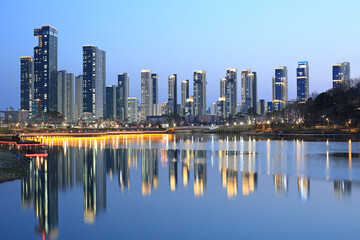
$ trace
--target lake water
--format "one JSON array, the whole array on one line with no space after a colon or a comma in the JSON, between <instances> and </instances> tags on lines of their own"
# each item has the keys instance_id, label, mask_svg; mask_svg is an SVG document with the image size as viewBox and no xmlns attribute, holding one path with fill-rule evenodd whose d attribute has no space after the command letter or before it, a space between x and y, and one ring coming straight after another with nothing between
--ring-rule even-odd
<instances>
[{"instance_id":1,"label":"lake water","mask_svg":"<svg viewBox=\"0 0 360 240\"><path fill-rule=\"evenodd\" d=\"M98 138L55 138L43 140L49 144L48 158L34 158L30 165L29 175L21 180L0 184L0 239L168 239L331 239L358 239L360 210L360 142L339 142L330 141L316 142L297 140L257 140L251 137L203 135L130 135Z\"/></svg>"}]
</instances>

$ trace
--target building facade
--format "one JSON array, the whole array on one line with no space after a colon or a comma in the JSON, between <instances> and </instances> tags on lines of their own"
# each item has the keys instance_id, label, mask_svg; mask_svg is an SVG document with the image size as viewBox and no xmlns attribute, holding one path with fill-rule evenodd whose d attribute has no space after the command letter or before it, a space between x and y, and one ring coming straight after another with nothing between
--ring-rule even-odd
<instances>
[{"instance_id":1,"label":"building facade","mask_svg":"<svg viewBox=\"0 0 360 240\"><path fill-rule=\"evenodd\" d=\"M297 73L297 101L300 103L304 103L308 100L309 96L309 66L307 61L301 61L303 62L298 62Z\"/></svg>"},{"instance_id":2,"label":"building facade","mask_svg":"<svg viewBox=\"0 0 360 240\"><path fill-rule=\"evenodd\" d=\"M231 68L226 70L226 84L225 89L226 109L226 116L235 116L237 112L237 69L235 68Z\"/></svg>"},{"instance_id":3,"label":"building facade","mask_svg":"<svg viewBox=\"0 0 360 240\"><path fill-rule=\"evenodd\" d=\"M57 111L56 107L53 103L56 99L56 91L57 93L56 84L57 79L58 59L58 31L54 28L50 26L43 26L40 28L34 28L34 36L38 37L38 46L34 47L34 99L39 99L41 107L41 112L46 113L48 110L53 111Z\"/></svg>"},{"instance_id":4,"label":"building facade","mask_svg":"<svg viewBox=\"0 0 360 240\"><path fill-rule=\"evenodd\" d=\"M93 120L97 120L104 117L105 110L106 92L106 55L105 51L98 49L96 46L88 45L83 47L83 114L91 115Z\"/></svg>"},{"instance_id":5,"label":"building facade","mask_svg":"<svg viewBox=\"0 0 360 240\"><path fill-rule=\"evenodd\" d=\"M106 104L105 119L110 120L115 120L117 117L117 99L118 101L117 94L117 90L118 90L117 86L113 85L111 85L106 87Z\"/></svg>"},{"instance_id":6,"label":"building facade","mask_svg":"<svg viewBox=\"0 0 360 240\"><path fill-rule=\"evenodd\" d=\"M62 115L64 121L69 123L74 121L74 74L70 73L69 72L68 74L66 70L62 70L57 72L57 83L56 102L54 99L53 103L56 107L56 111Z\"/></svg>"},{"instance_id":7,"label":"building facade","mask_svg":"<svg viewBox=\"0 0 360 240\"><path fill-rule=\"evenodd\" d=\"M168 80L168 114L171 115L176 115L177 113L177 74L172 74L174 75L169 75Z\"/></svg>"},{"instance_id":8,"label":"building facade","mask_svg":"<svg viewBox=\"0 0 360 240\"><path fill-rule=\"evenodd\" d=\"M345 62L343 63L338 63L333 65L332 68L333 84L333 88L334 88L340 85L345 81L351 80L350 79L350 64L349 62Z\"/></svg>"},{"instance_id":9,"label":"building facade","mask_svg":"<svg viewBox=\"0 0 360 240\"><path fill-rule=\"evenodd\" d=\"M264 99L260 99L257 103L257 114L259 115L263 115L266 113L265 104L266 106L265 101Z\"/></svg>"},{"instance_id":10,"label":"building facade","mask_svg":"<svg viewBox=\"0 0 360 240\"><path fill-rule=\"evenodd\" d=\"M252 108L256 114L257 100L257 74L256 72L252 72L250 71L252 70L248 69L247 70L243 70L241 74L241 103L242 103L241 107L241 111L243 114L247 114L249 109Z\"/></svg>"},{"instance_id":11,"label":"building facade","mask_svg":"<svg viewBox=\"0 0 360 240\"><path fill-rule=\"evenodd\" d=\"M21 80L20 85L20 109L30 111L30 115L31 113L32 103L34 91L34 65L33 58L31 57L21 57L20 60L21 64L20 75Z\"/></svg>"},{"instance_id":12,"label":"building facade","mask_svg":"<svg viewBox=\"0 0 360 240\"><path fill-rule=\"evenodd\" d=\"M216 115L222 117L222 118L226 118L227 117L226 110L226 99L225 97L221 97L217 100L216 109Z\"/></svg>"},{"instance_id":13,"label":"building facade","mask_svg":"<svg viewBox=\"0 0 360 240\"><path fill-rule=\"evenodd\" d=\"M186 101L189 97L190 96L189 91L189 80L185 80L181 82L181 115L184 115L185 105Z\"/></svg>"},{"instance_id":14,"label":"building facade","mask_svg":"<svg viewBox=\"0 0 360 240\"><path fill-rule=\"evenodd\" d=\"M205 115L206 115L206 87L207 83L206 78L206 71L200 70L195 70L193 75L194 87L194 112L194 116Z\"/></svg>"},{"instance_id":15,"label":"building facade","mask_svg":"<svg viewBox=\"0 0 360 240\"><path fill-rule=\"evenodd\" d=\"M194 98L195 97L191 96L186 100L184 112L185 117L186 116L196 116L194 115L195 113L195 109Z\"/></svg>"},{"instance_id":16,"label":"building facade","mask_svg":"<svg viewBox=\"0 0 360 240\"><path fill-rule=\"evenodd\" d=\"M139 121L138 114L138 108L139 102L137 97L129 97L128 100L128 122L131 123L135 123Z\"/></svg>"},{"instance_id":17,"label":"building facade","mask_svg":"<svg viewBox=\"0 0 360 240\"><path fill-rule=\"evenodd\" d=\"M277 111L283 108L287 104L288 98L288 75L287 68L286 66L282 66L275 69L275 76L274 76L272 81L273 97L273 111Z\"/></svg>"},{"instance_id":18,"label":"building facade","mask_svg":"<svg viewBox=\"0 0 360 240\"><path fill-rule=\"evenodd\" d=\"M149 69L144 69L142 70L141 71L141 121L145 121L147 116L151 116L153 111L153 83L151 75L151 70Z\"/></svg>"},{"instance_id":19,"label":"building facade","mask_svg":"<svg viewBox=\"0 0 360 240\"><path fill-rule=\"evenodd\" d=\"M82 75L79 75L75 77L75 106L74 121L78 121L82 118L83 108L83 88L82 83L83 85L83 79Z\"/></svg>"},{"instance_id":20,"label":"building facade","mask_svg":"<svg viewBox=\"0 0 360 240\"><path fill-rule=\"evenodd\" d=\"M117 105L117 117L122 121L127 121L128 115L128 108L129 88L129 74L127 73L122 73L118 75L118 86L117 97L116 97L118 102L114 104Z\"/></svg>"},{"instance_id":21,"label":"building facade","mask_svg":"<svg viewBox=\"0 0 360 240\"><path fill-rule=\"evenodd\" d=\"M159 113L158 95L158 74L154 73L151 74L152 88L152 93L153 97L152 99L153 103L152 110L152 115L158 115Z\"/></svg>"}]
</instances>

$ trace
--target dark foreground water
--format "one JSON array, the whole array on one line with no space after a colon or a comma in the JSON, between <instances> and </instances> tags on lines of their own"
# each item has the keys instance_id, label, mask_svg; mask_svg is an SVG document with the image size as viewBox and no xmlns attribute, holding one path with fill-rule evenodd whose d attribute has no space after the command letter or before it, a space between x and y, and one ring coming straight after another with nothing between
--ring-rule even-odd
<instances>
[{"instance_id":1,"label":"dark foreground water","mask_svg":"<svg viewBox=\"0 0 360 240\"><path fill-rule=\"evenodd\" d=\"M57 138L46 140L49 144L48 157L34 159L30 166L30 175L24 179L0 185L0 239L39 239L43 238L64 239L263 239L359 239L360 197L360 142L320 142L257 140L239 137L172 135L135 136L102 138Z\"/></svg>"}]
</instances>

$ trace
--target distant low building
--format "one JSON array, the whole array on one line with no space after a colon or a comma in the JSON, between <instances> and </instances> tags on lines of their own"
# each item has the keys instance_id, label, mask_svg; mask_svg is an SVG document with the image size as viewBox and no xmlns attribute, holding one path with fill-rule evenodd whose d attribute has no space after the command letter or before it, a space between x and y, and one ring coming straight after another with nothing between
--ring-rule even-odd
<instances>
[{"instance_id":1,"label":"distant low building","mask_svg":"<svg viewBox=\"0 0 360 240\"><path fill-rule=\"evenodd\" d=\"M164 116L160 116L157 115L153 116L147 116L147 121L150 121L156 123L164 123L166 121L166 117Z\"/></svg>"},{"instance_id":2,"label":"distant low building","mask_svg":"<svg viewBox=\"0 0 360 240\"><path fill-rule=\"evenodd\" d=\"M7 108L6 111L2 111L2 112L4 115L4 119L5 123L19 123L17 122L23 123L28 122L29 116L29 111L27 110L17 110L19 111L14 110L14 107L9 107L11 108Z\"/></svg>"},{"instance_id":3,"label":"distant low building","mask_svg":"<svg viewBox=\"0 0 360 240\"><path fill-rule=\"evenodd\" d=\"M221 117L220 116L212 115L202 115L198 116L188 115L186 116L185 117L185 121L189 123L195 123L208 125L206 124L219 124L221 119Z\"/></svg>"}]
</instances>

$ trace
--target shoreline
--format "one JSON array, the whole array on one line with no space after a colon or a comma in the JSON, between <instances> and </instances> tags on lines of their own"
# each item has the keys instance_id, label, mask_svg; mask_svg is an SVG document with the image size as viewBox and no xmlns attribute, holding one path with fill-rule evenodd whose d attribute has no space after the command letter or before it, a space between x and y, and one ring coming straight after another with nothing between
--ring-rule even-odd
<instances>
[{"instance_id":1,"label":"shoreline","mask_svg":"<svg viewBox=\"0 0 360 240\"><path fill-rule=\"evenodd\" d=\"M357 132L331 131L324 132L307 130L308 131L293 131L289 132L285 131L257 131L248 127L241 128L223 127L216 129L212 129L209 127L177 127L173 128L160 130L143 130L137 129L130 130L126 129L122 130L108 129L104 130L94 129L76 129L66 130L68 129L46 130L39 131L37 130L33 131L15 130L15 132L21 133L21 137L25 139L36 139L58 137L96 137L124 135L158 135L171 134L169 135L178 134L199 134L232 135L237 135L267 139L318 139L327 140L325 139L334 140L353 140L360 141L360 133ZM0 140L3 138L10 137L14 134L0 134Z\"/></svg>"},{"instance_id":2,"label":"shoreline","mask_svg":"<svg viewBox=\"0 0 360 240\"><path fill-rule=\"evenodd\" d=\"M27 170L30 163L29 159L23 155L19 153L2 150L0 150L0 184L3 183L20 179L27 174Z\"/></svg>"}]
</instances>

